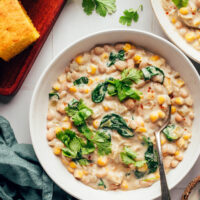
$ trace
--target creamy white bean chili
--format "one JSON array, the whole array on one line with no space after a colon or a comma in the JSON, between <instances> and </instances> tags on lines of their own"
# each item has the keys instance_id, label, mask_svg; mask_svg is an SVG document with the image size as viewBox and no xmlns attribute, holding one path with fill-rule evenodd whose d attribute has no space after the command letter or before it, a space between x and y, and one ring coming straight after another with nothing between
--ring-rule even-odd
<instances>
[{"instance_id":1,"label":"creamy white bean chili","mask_svg":"<svg viewBox=\"0 0 200 200\"><path fill-rule=\"evenodd\" d=\"M82 53L76 56L66 68L64 73L59 76L53 85L49 95L49 102L47 118L47 139L49 144L52 148L54 154L59 157L68 170L74 177L92 188L106 190L131 190L149 186L159 179L158 162L154 133L163 123L167 116L168 110L168 105L172 104L171 110L172 114L170 125L165 129L161 135L162 150L164 158L164 165L167 172L178 165L182 161L184 153L190 143L192 122L194 117L193 110L193 102L188 90L178 72L174 71L166 62L164 58L129 43L123 44L97 46L88 52Z\"/></svg>"},{"instance_id":2,"label":"creamy white bean chili","mask_svg":"<svg viewBox=\"0 0 200 200\"><path fill-rule=\"evenodd\" d=\"M164 9L166 14L169 18L171 22L182 37L191 45L195 48L195 49L200 50L200 29L200 0L191 0L185 1L183 1L188 3L186 3L177 7L173 2L173 0L162 0L163 9Z\"/></svg>"}]
</instances>

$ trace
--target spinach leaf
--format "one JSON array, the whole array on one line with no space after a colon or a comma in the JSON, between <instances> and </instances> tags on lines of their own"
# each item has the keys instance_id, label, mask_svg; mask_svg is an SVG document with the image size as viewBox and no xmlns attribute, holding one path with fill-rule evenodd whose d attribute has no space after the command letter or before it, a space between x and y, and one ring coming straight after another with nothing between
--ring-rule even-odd
<instances>
[{"instance_id":1,"label":"spinach leaf","mask_svg":"<svg viewBox=\"0 0 200 200\"><path fill-rule=\"evenodd\" d=\"M99 103L103 101L107 90L107 82L103 82L105 83L99 83L96 88L92 91L92 101L96 103Z\"/></svg>"},{"instance_id":2,"label":"spinach leaf","mask_svg":"<svg viewBox=\"0 0 200 200\"><path fill-rule=\"evenodd\" d=\"M146 173L147 172L141 172L137 170L135 170L134 173L135 177L138 179L143 177Z\"/></svg>"},{"instance_id":3,"label":"spinach leaf","mask_svg":"<svg viewBox=\"0 0 200 200\"><path fill-rule=\"evenodd\" d=\"M144 136L143 140L144 138L144 141L148 147L145 153L145 159L147 163L149 169L149 173L152 173L156 171L158 167L158 154L156 150L154 148L153 144L150 140L149 138L145 138Z\"/></svg>"},{"instance_id":4,"label":"spinach leaf","mask_svg":"<svg viewBox=\"0 0 200 200\"><path fill-rule=\"evenodd\" d=\"M83 76L84 77L81 77L73 82L74 85L87 84L88 84L89 80L88 78Z\"/></svg>"},{"instance_id":5,"label":"spinach leaf","mask_svg":"<svg viewBox=\"0 0 200 200\"><path fill-rule=\"evenodd\" d=\"M174 124L170 124L162 131L163 133L166 137L168 141L174 141L178 139L182 134L182 128L178 126L177 126Z\"/></svg>"},{"instance_id":6,"label":"spinach leaf","mask_svg":"<svg viewBox=\"0 0 200 200\"><path fill-rule=\"evenodd\" d=\"M72 119L72 120L76 126L84 124L86 119L92 115L93 111L84 104L82 99L79 100L81 101L78 101L74 99L67 105L69 106L65 108L66 114L73 118Z\"/></svg>"},{"instance_id":7,"label":"spinach leaf","mask_svg":"<svg viewBox=\"0 0 200 200\"><path fill-rule=\"evenodd\" d=\"M106 190L106 186L103 180L103 179L100 178L100 182L99 182L98 186L103 186Z\"/></svg>"},{"instance_id":8,"label":"spinach leaf","mask_svg":"<svg viewBox=\"0 0 200 200\"><path fill-rule=\"evenodd\" d=\"M127 125L124 119L120 116L116 114L112 113L112 114L105 115L102 120L100 124L100 127L98 128L101 128L115 130L122 136L125 137L133 137L134 135L133 129L132 129L129 127Z\"/></svg>"},{"instance_id":9,"label":"spinach leaf","mask_svg":"<svg viewBox=\"0 0 200 200\"><path fill-rule=\"evenodd\" d=\"M145 81L148 80L152 79L154 76L158 76L160 78L159 83L163 84L165 76L164 72L159 68L155 66L149 66L147 67L142 69L142 71Z\"/></svg>"},{"instance_id":10,"label":"spinach leaf","mask_svg":"<svg viewBox=\"0 0 200 200\"><path fill-rule=\"evenodd\" d=\"M116 54L112 52L110 53L109 58L110 63L108 63L108 67L112 66L113 65L114 65L117 60L124 60L125 58L124 59L125 53L125 51L123 50L121 50Z\"/></svg>"},{"instance_id":11,"label":"spinach leaf","mask_svg":"<svg viewBox=\"0 0 200 200\"><path fill-rule=\"evenodd\" d=\"M176 6L179 10L181 7L186 7L188 4L189 0L172 0L172 1Z\"/></svg>"},{"instance_id":12,"label":"spinach leaf","mask_svg":"<svg viewBox=\"0 0 200 200\"><path fill-rule=\"evenodd\" d=\"M55 96L57 99L60 99L60 97L58 93L56 92L50 92L49 95L49 99L50 99Z\"/></svg>"}]
</instances>

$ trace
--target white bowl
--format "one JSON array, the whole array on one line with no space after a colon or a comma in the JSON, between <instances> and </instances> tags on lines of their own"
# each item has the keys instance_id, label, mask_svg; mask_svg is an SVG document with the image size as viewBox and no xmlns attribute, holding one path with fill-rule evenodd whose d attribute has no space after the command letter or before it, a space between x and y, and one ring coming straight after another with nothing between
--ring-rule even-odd
<instances>
[{"instance_id":1,"label":"white bowl","mask_svg":"<svg viewBox=\"0 0 200 200\"><path fill-rule=\"evenodd\" d=\"M65 191L79 199L88 200L133 200L131 199L143 200L154 199L160 195L160 184L158 181L150 187L131 191L107 191L95 190L78 181L68 172L59 159L52 152L51 148L48 146L46 138L46 119L48 104L48 94L54 81L55 81L58 75L64 71L66 66L71 60L75 56L79 53L89 50L97 44L124 42L128 41L143 47L164 57L174 70L178 71L185 81L189 88L194 100L195 119L193 126L193 134L190 145L185 153L185 156L182 162L174 169L169 172L167 176L168 184L170 189L174 187L187 174L194 164L198 157L200 152L199 144L200 138L200 111L199 113L200 107L199 101L200 97L200 80L194 67L187 57L177 48L172 44L166 40L147 32L132 30L111 30L93 34L78 41L69 46L56 57L49 65L41 76L35 88L30 107L30 113L29 117L31 136L34 149L39 160L43 168L53 181Z\"/></svg>"},{"instance_id":2,"label":"white bowl","mask_svg":"<svg viewBox=\"0 0 200 200\"><path fill-rule=\"evenodd\" d=\"M197 50L188 43L185 40L178 32L173 24L171 23L162 6L162 1L160 0L151 0L151 3L155 14L162 28L170 40L176 45L187 55L192 59L197 62L200 63L200 51Z\"/></svg>"}]
</instances>

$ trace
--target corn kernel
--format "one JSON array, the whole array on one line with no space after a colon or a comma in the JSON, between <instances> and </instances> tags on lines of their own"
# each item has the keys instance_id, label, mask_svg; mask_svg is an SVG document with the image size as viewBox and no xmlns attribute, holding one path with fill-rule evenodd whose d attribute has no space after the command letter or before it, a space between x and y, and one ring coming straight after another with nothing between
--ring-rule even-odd
<instances>
[{"instance_id":1,"label":"corn kernel","mask_svg":"<svg viewBox=\"0 0 200 200\"><path fill-rule=\"evenodd\" d=\"M127 52L127 51L131 49L131 44L127 43L126 43L123 48L123 50Z\"/></svg>"},{"instance_id":2,"label":"corn kernel","mask_svg":"<svg viewBox=\"0 0 200 200\"><path fill-rule=\"evenodd\" d=\"M140 124L143 128L144 126L144 121L141 121Z\"/></svg>"},{"instance_id":3,"label":"corn kernel","mask_svg":"<svg viewBox=\"0 0 200 200\"><path fill-rule=\"evenodd\" d=\"M101 55L101 59L103 62L106 58L107 60L109 56L108 57L108 53L104 53Z\"/></svg>"},{"instance_id":4,"label":"corn kernel","mask_svg":"<svg viewBox=\"0 0 200 200\"><path fill-rule=\"evenodd\" d=\"M72 126L71 122L66 122L62 127L63 130L70 129L72 128Z\"/></svg>"},{"instance_id":5,"label":"corn kernel","mask_svg":"<svg viewBox=\"0 0 200 200\"><path fill-rule=\"evenodd\" d=\"M180 151L176 151L175 153L175 157L176 156L180 154Z\"/></svg>"},{"instance_id":6,"label":"corn kernel","mask_svg":"<svg viewBox=\"0 0 200 200\"><path fill-rule=\"evenodd\" d=\"M153 123L157 121L159 116L158 117L158 113L151 113L150 115L150 119Z\"/></svg>"},{"instance_id":7,"label":"corn kernel","mask_svg":"<svg viewBox=\"0 0 200 200\"><path fill-rule=\"evenodd\" d=\"M93 123L93 127L96 129L98 129L99 125L99 121L98 120L94 120Z\"/></svg>"},{"instance_id":8,"label":"corn kernel","mask_svg":"<svg viewBox=\"0 0 200 200\"><path fill-rule=\"evenodd\" d=\"M96 69L96 66L92 65L90 65L90 72L88 72L92 75L95 75L96 71L97 67Z\"/></svg>"},{"instance_id":9,"label":"corn kernel","mask_svg":"<svg viewBox=\"0 0 200 200\"><path fill-rule=\"evenodd\" d=\"M171 114L174 114L176 112L176 108L177 107L173 106L171 108Z\"/></svg>"},{"instance_id":10,"label":"corn kernel","mask_svg":"<svg viewBox=\"0 0 200 200\"><path fill-rule=\"evenodd\" d=\"M183 15L187 15L189 12L187 7L183 7L179 9L179 12Z\"/></svg>"},{"instance_id":11,"label":"corn kernel","mask_svg":"<svg viewBox=\"0 0 200 200\"><path fill-rule=\"evenodd\" d=\"M67 167L67 168L70 173L74 173L74 169L70 168L72 167Z\"/></svg>"},{"instance_id":12,"label":"corn kernel","mask_svg":"<svg viewBox=\"0 0 200 200\"><path fill-rule=\"evenodd\" d=\"M93 79L89 79L88 85L89 85L93 84L94 80Z\"/></svg>"},{"instance_id":13,"label":"corn kernel","mask_svg":"<svg viewBox=\"0 0 200 200\"><path fill-rule=\"evenodd\" d=\"M95 81L99 81L99 78L97 77L96 76Z\"/></svg>"},{"instance_id":14,"label":"corn kernel","mask_svg":"<svg viewBox=\"0 0 200 200\"><path fill-rule=\"evenodd\" d=\"M84 92L84 93L88 94L89 93L89 89L85 89Z\"/></svg>"},{"instance_id":15,"label":"corn kernel","mask_svg":"<svg viewBox=\"0 0 200 200\"><path fill-rule=\"evenodd\" d=\"M179 86L180 87L184 86L185 82L181 79L179 79L178 78L177 83Z\"/></svg>"},{"instance_id":16,"label":"corn kernel","mask_svg":"<svg viewBox=\"0 0 200 200\"><path fill-rule=\"evenodd\" d=\"M74 86L73 86L69 88L69 90L72 94L73 93L77 92L77 88Z\"/></svg>"},{"instance_id":17,"label":"corn kernel","mask_svg":"<svg viewBox=\"0 0 200 200\"><path fill-rule=\"evenodd\" d=\"M142 127L138 127L135 131L140 133L148 131L145 129L147 128Z\"/></svg>"},{"instance_id":18,"label":"corn kernel","mask_svg":"<svg viewBox=\"0 0 200 200\"><path fill-rule=\"evenodd\" d=\"M148 169L148 167L146 163L141 167L138 167L138 171L142 172L146 172Z\"/></svg>"},{"instance_id":19,"label":"corn kernel","mask_svg":"<svg viewBox=\"0 0 200 200\"><path fill-rule=\"evenodd\" d=\"M160 176L159 172L156 172L155 174L155 178L158 179L160 178Z\"/></svg>"},{"instance_id":20,"label":"corn kernel","mask_svg":"<svg viewBox=\"0 0 200 200\"><path fill-rule=\"evenodd\" d=\"M83 56L80 55L76 57L75 60L79 65L83 64Z\"/></svg>"},{"instance_id":21,"label":"corn kernel","mask_svg":"<svg viewBox=\"0 0 200 200\"><path fill-rule=\"evenodd\" d=\"M157 55L153 55L153 57L152 55L150 59L153 61L156 61L160 59L161 58Z\"/></svg>"},{"instance_id":22,"label":"corn kernel","mask_svg":"<svg viewBox=\"0 0 200 200\"><path fill-rule=\"evenodd\" d=\"M195 26L199 26L200 25L200 21L195 21L194 24Z\"/></svg>"},{"instance_id":23,"label":"corn kernel","mask_svg":"<svg viewBox=\"0 0 200 200\"><path fill-rule=\"evenodd\" d=\"M138 138L138 139L142 141L143 140L143 136L139 135Z\"/></svg>"},{"instance_id":24,"label":"corn kernel","mask_svg":"<svg viewBox=\"0 0 200 200\"><path fill-rule=\"evenodd\" d=\"M69 166L74 169L78 168L77 167L76 163L72 161L69 163Z\"/></svg>"},{"instance_id":25,"label":"corn kernel","mask_svg":"<svg viewBox=\"0 0 200 200\"><path fill-rule=\"evenodd\" d=\"M174 25L175 24L177 20L175 19L177 18L173 17L172 16L171 21Z\"/></svg>"},{"instance_id":26,"label":"corn kernel","mask_svg":"<svg viewBox=\"0 0 200 200\"><path fill-rule=\"evenodd\" d=\"M105 111L109 111L109 107L107 106L103 106L103 107Z\"/></svg>"},{"instance_id":27,"label":"corn kernel","mask_svg":"<svg viewBox=\"0 0 200 200\"><path fill-rule=\"evenodd\" d=\"M65 122L69 121L69 117L67 116L65 116L63 120L63 122Z\"/></svg>"},{"instance_id":28,"label":"corn kernel","mask_svg":"<svg viewBox=\"0 0 200 200\"><path fill-rule=\"evenodd\" d=\"M60 89L60 84L59 83L55 83L53 86L53 89L57 91Z\"/></svg>"},{"instance_id":29,"label":"corn kernel","mask_svg":"<svg viewBox=\"0 0 200 200\"><path fill-rule=\"evenodd\" d=\"M161 145L164 145L166 143L166 139L161 139Z\"/></svg>"},{"instance_id":30,"label":"corn kernel","mask_svg":"<svg viewBox=\"0 0 200 200\"><path fill-rule=\"evenodd\" d=\"M97 164L102 167L107 165L108 161L107 157L105 156L100 156L97 161Z\"/></svg>"},{"instance_id":31,"label":"corn kernel","mask_svg":"<svg viewBox=\"0 0 200 200\"><path fill-rule=\"evenodd\" d=\"M60 132L61 131L63 130L59 127L57 127L56 126L55 131L56 134Z\"/></svg>"},{"instance_id":32,"label":"corn kernel","mask_svg":"<svg viewBox=\"0 0 200 200\"><path fill-rule=\"evenodd\" d=\"M88 171L84 170L83 169L83 173L84 175L88 175L90 173Z\"/></svg>"},{"instance_id":33,"label":"corn kernel","mask_svg":"<svg viewBox=\"0 0 200 200\"><path fill-rule=\"evenodd\" d=\"M185 38L187 41L188 42L193 42L196 38L195 34L193 32L189 32L185 34Z\"/></svg>"},{"instance_id":34,"label":"corn kernel","mask_svg":"<svg viewBox=\"0 0 200 200\"><path fill-rule=\"evenodd\" d=\"M161 95L159 95L157 99L159 104L162 105L165 101L165 97Z\"/></svg>"},{"instance_id":35,"label":"corn kernel","mask_svg":"<svg viewBox=\"0 0 200 200\"><path fill-rule=\"evenodd\" d=\"M158 111L158 114L159 118L164 119L166 115L163 111Z\"/></svg>"},{"instance_id":36,"label":"corn kernel","mask_svg":"<svg viewBox=\"0 0 200 200\"><path fill-rule=\"evenodd\" d=\"M121 189L126 190L128 189L128 185L126 181L123 181L121 185Z\"/></svg>"},{"instance_id":37,"label":"corn kernel","mask_svg":"<svg viewBox=\"0 0 200 200\"><path fill-rule=\"evenodd\" d=\"M183 139L188 140L191 138L191 134L185 134L184 136L183 134Z\"/></svg>"},{"instance_id":38,"label":"corn kernel","mask_svg":"<svg viewBox=\"0 0 200 200\"><path fill-rule=\"evenodd\" d=\"M140 59L142 59L141 56L136 54L133 59L134 60L136 64L140 64L142 60Z\"/></svg>"},{"instance_id":39,"label":"corn kernel","mask_svg":"<svg viewBox=\"0 0 200 200\"><path fill-rule=\"evenodd\" d=\"M77 170L79 169L75 170L74 175L74 177L78 179L82 179L83 175L83 171L81 170Z\"/></svg>"},{"instance_id":40,"label":"corn kernel","mask_svg":"<svg viewBox=\"0 0 200 200\"><path fill-rule=\"evenodd\" d=\"M57 147L54 147L53 149L53 153L58 156L59 154L60 156L61 150L61 149Z\"/></svg>"},{"instance_id":41,"label":"corn kernel","mask_svg":"<svg viewBox=\"0 0 200 200\"><path fill-rule=\"evenodd\" d=\"M177 97L175 100L175 103L178 105L183 105L183 103L184 103L182 98L181 97Z\"/></svg>"}]
</instances>

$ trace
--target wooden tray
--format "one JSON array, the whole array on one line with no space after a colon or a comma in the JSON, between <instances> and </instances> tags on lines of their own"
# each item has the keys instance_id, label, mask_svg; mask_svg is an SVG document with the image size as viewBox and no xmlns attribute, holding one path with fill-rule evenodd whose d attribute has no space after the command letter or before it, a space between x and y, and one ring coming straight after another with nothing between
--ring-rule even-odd
<instances>
[{"instance_id":1,"label":"wooden tray","mask_svg":"<svg viewBox=\"0 0 200 200\"><path fill-rule=\"evenodd\" d=\"M0 95L6 96L15 94L18 90L22 84L31 68L38 54L49 34L49 33L55 22L64 5L67 0L21 0L22 3L31 19L32 19L33 23L39 32L40 33L40 37L35 43L20 54L15 57L7 63L0 59Z\"/></svg>"}]
</instances>

